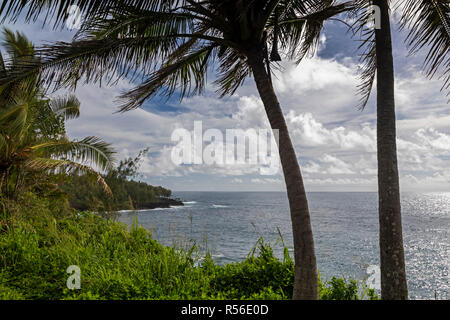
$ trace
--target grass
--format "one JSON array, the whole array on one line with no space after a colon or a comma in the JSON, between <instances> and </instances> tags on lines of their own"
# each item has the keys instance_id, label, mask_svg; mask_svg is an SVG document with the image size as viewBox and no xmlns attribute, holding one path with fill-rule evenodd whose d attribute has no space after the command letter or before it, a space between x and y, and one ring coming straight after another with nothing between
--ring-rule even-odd
<instances>
[{"instance_id":1,"label":"grass","mask_svg":"<svg viewBox=\"0 0 450 320\"><path fill-rule=\"evenodd\" d=\"M200 263L196 258L197 254L195 245L188 250L177 250L171 247L163 246L153 239L150 232L137 226L130 227L112 220L103 218L93 213L70 212L65 214L55 213L51 201L28 195L19 205L15 205L13 210L4 211L0 221L0 299L18 300L23 299L56 300L76 299L103 300L180 300L233 299L270 300L291 299L294 265L286 249L285 258L280 260L275 257L271 247L261 240L256 251L243 261L222 266L216 265L208 253ZM327 282L319 281L320 299L352 300L357 299L377 299L373 291L364 289L355 282L335 278ZM66 281L70 275L65 272L72 264L81 268L81 290L67 290Z\"/></svg>"}]
</instances>

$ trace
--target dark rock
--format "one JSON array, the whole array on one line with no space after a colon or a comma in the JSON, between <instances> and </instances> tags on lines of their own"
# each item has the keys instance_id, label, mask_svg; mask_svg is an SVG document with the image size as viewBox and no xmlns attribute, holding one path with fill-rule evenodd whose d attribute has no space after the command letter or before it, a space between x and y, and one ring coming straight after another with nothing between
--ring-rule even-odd
<instances>
[{"instance_id":1,"label":"dark rock","mask_svg":"<svg viewBox=\"0 0 450 320\"><path fill-rule=\"evenodd\" d=\"M150 202L146 203L147 202L135 203L134 205L136 210L154 209L159 208L169 208L173 206L184 206L184 204L180 199L162 198L161 198L157 200L159 201L154 202Z\"/></svg>"}]
</instances>

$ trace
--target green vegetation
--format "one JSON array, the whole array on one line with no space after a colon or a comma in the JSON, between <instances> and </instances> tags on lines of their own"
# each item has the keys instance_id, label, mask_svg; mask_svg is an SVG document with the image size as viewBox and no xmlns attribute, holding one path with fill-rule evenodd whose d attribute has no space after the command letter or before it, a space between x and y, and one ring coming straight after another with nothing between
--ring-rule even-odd
<instances>
[{"instance_id":1,"label":"green vegetation","mask_svg":"<svg viewBox=\"0 0 450 320\"><path fill-rule=\"evenodd\" d=\"M80 103L77 98L73 96L61 97L50 99L42 87L42 80L39 73L17 83L0 87L0 193L7 198L16 198L25 191L36 191L42 193L51 193L58 189L56 184L58 176L63 178L67 173L93 176L109 195L111 191L100 174L91 167L95 166L102 170L108 170L114 162L114 152L109 144L96 137L87 137L79 141L72 141L67 138L64 121L80 117ZM0 53L0 74L7 76L16 71L21 64L38 61L33 44L21 33L14 33L7 29L3 29L4 47L8 53L10 59L6 61Z\"/></svg>"},{"instance_id":2,"label":"green vegetation","mask_svg":"<svg viewBox=\"0 0 450 320\"><path fill-rule=\"evenodd\" d=\"M146 154L147 150L143 150L134 158L128 158L121 161L117 168L112 169L106 174L102 176L107 185L109 186L112 192L112 196L105 193L99 185L88 176L84 175L83 176L77 175L69 177L65 183L61 185L61 189L70 196L70 202L73 207L79 210L88 210L98 212L107 212L132 209L145 208L149 204L157 202L162 197L167 198L171 196L171 191L162 187L155 187L140 181L134 181L138 176L138 170L143 156Z\"/></svg>"},{"instance_id":3,"label":"green vegetation","mask_svg":"<svg viewBox=\"0 0 450 320\"><path fill-rule=\"evenodd\" d=\"M142 151L137 157L123 160L114 168L114 151L109 144L96 137L87 137L81 140L69 140L66 133L65 125L67 120L75 119L80 116L80 103L76 97L71 95L63 97L49 98L42 86L40 75L35 75L16 84L0 87L0 193L7 198L16 198L24 192L34 192L39 194L70 197L70 203L78 209L104 212L145 206L146 203L153 203L161 197L170 197L172 191L159 187L155 187L131 180L136 177L141 159L147 150ZM22 34L3 29L4 47L9 56L8 61L0 54L0 73L6 76L15 71L20 64L38 61L33 44ZM92 169L92 165L107 173L103 174Z\"/></svg>"},{"instance_id":4,"label":"green vegetation","mask_svg":"<svg viewBox=\"0 0 450 320\"><path fill-rule=\"evenodd\" d=\"M293 289L294 273L293 262L287 253L282 262L274 257L271 247L260 241L255 252L242 262L220 266L214 263L209 254L203 255L204 259L199 261L195 245L188 251L163 246L153 239L148 231L138 227L128 228L124 225L88 212L79 213L71 209L61 210L61 206L48 199L39 198L29 192L21 196L20 203L4 200L0 229L0 299L107 299L176 299L291 299ZM342 279L333 279L328 282L319 282L321 299L375 299L374 291L368 290L362 293L355 281L346 282ZM78 265L81 269L81 290L69 291L66 286L67 268L72 265Z\"/></svg>"}]
</instances>

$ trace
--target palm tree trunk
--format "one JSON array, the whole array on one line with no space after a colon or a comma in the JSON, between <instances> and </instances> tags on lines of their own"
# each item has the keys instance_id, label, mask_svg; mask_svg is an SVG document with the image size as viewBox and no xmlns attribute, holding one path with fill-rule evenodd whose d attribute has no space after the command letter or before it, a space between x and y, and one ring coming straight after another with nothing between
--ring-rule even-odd
<instances>
[{"instance_id":1,"label":"palm tree trunk","mask_svg":"<svg viewBox=\"0 0 450 320\"><path fill-rule=\"evenodd\" d=\"M4 193L7 198L10 199L9 185L10 183L10 167L9 167L5 169L4 184Z\"/></svg>"},{"instance_id":2,"label":"palm tree trunk","mask_svg":"<svg viewBox=\"0 0 450 320\"><path fill-rule=\"evenodd\" d=\"M374 4L381 8L381 29L376 30L377 83L377 116L378 120L377 129L379 201L380 245L381 283L382 299L391 300L399 300L408 299L408 294L402 232L402 225L399 178L397 158L396 131L395 99L394 94L394 69L392 49L391 31L389 17L389 6L387 0L375 0Z\"/></svg>"},{"instance_id":3,"label":"palm tree trunk","mask_svg":"<svg viewBox=\"0 0 450 320\"><path fill-rule=\"evenodd\" d=\"M19 188L21 180L22 175L22 171L19 165L17 168L17 176L15 185L13 195L14 198L17 199Z\"/></svg>"},{"instance_id":4,"label":"palm tree trunk","mask_svg":"<svg viewBox=\"0 0 450 320\"><path fill-rule=\"evenodd\" d=\"M248 56L248 61L253 73L260 96L262 100L272 129L279 131L279 153L285 179L290 207L293 232L294 246L295 276L293 296L294 300L318 300L318 275L317 270L313 236L307 198L299 165L294 148L291 141L284 116L270 79L265 67L263 50Z\"/></svg>"},{"instance_id":5,"label":"palm tree trunk","mask_svg":"<svg viewBox=\"0 0 450 320\"><path fill-rule=\"evenodd\" d=\"M6 176L6 172L2 169L1 171L0 169L0 194L3 194L4 193L3 189L5 177Z\"/></svg>"}]
</instances>

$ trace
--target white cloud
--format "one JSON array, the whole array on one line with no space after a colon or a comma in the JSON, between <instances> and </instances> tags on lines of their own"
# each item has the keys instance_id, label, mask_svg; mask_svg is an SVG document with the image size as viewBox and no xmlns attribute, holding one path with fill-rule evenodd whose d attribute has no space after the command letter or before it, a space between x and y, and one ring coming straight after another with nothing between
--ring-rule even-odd
<instances>
[{"instance_id":1,"label":"white cloud","mask_svg":"<svg viewBox=\"0 0 450 320\"><path fill-rule=\"evenodd\" d=\"M330 164L330 166L327 170L327 173L334 175L350 174L350 175L355 173L352 169L351 171L351 166L342 160L330 155L326 154L322 157L321 161L324 163Z\"/></svg>"},{"instance_id":2,"label":"white cloud","mask_svg":"<svg viewBox=\"0 0 450 320\"><path fill-rule=\"evenodd\" d=\"M284 182L280 179L266 178L255 178L250 180L252 181L250 182L257 184L275 184L280 185Z\"/></svg>"},{"instance_id":3,"label":"white cloud","mask_svg":"<svg viewBox=\"0 0 450 320\"><path fill-rule=\"evenodd\" d=\"M357 111L358 63L348 57L342 60L315 58L303 60L299 67L291 63L282 63L283 73L278 72L274 78L275 88L284 111L293 142L299 156L308 190L342 190L344 186L350 190L376 190L377 159L376 154L376 115L373 97L365 111ZM68 123L68 133L75 138L97 135L112 143L122 157L135 155L141 149L150 147L150 154L142 166L142 170L149 181L158 180L160 184L182 188L187 182L201 186L220 188L224 181L233 184L233 188L247 190L258 184L283 186L281 177L254 177L258 174L259 166L175 166L170 159L170 152L173 144L169 139L174 128L192 129L194 121L203 121L205 128L216 128L223 131L228 128L258 128L269 127L265 112L255 86L250 78L234 97L219 100L213 91L213 87L209 85L205 96L188 98L180 105L185 111L177 113L154 113L138 110L123 114L112 114L117 111L116 96L132 87L127 81L121 81L113 88L98 88L94 86L82 86L76 92L82 103L82 118ZM399 164L403 189L422 190L450 190L449 156L450 152L450 116L446 97L440 91L442 81L427 79L420 70L421 66L396 55L397 60L403 64L397 69L396 81ZM23 27L33 40L69 40L70 33L55 33L47 28L43 31L36 25L27 25ZM320 40L322 50L330 50L327 45L327 38L324 34Z\"/></svg>"},{"instance_id":4,"label":"white cloud","mask_svg":"<svg viewBox=\"0 0 450 320\"><path fill-rule=\"evenodd\" d=\"M367 151L375 151L376 146L375 141L375 131L370 128L368 124L363 124L358 131L349 130L341 126L336 128L330 129L325 128L324 124L317 121L311 113L308 113L296 115L295 111L290 111L286 118L291 128L291 133L298 143L303 146L309 146L313 147L331 145L338 147L344 150L349 150L361 148L365 149Z\"/></svg>"},{"instance_id":5,"label":"white cloud","mask_svg":"<svg viewBox=\"0 0 450 320\"><path fill-rule=\"evenodd\" d=\"M417 137L422 144L433 148L437 150L444 151L446 155L448 150L450 152L450 135L445 134L438 131L432 128L426 129L419 129L416 133Z\"/></svg>"}]
</instances>

